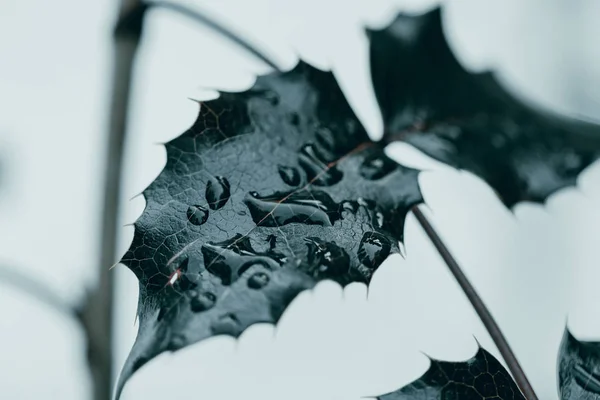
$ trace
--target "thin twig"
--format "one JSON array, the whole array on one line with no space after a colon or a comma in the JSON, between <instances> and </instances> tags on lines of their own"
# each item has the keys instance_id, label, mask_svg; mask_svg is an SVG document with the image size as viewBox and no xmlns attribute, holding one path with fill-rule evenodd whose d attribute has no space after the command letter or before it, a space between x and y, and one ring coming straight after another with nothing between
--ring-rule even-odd
<instances>
[{"instance_id":1,"label":"thin twig","mask_svg":"<svg viewBox=\"0 0 600 400\"><path fill-rule=\"evenodd\" d=\"M414 206L412 210L418 221L432 242L471 303L500 352L521 391L527 400L539 400L533 389L515 355L502 332L488 309L444 243L426 217L419 208L419 206Z\"/></svg>"},{"instance_id":2,"label":"thin twig","mask_svg":"<svg viewBox=\"0 0 600 400\"><path fill-rule=\"evenodd\" d=\"M24 274L18 270L13 268L2 267L0 270L0 276L2 283L9 284L21 290L45 305L51 307L59 312L72 318L76 318L77 314L76 309L70 305L64 299L59 296L45 284L28 275Z\"/></svg>"},{"instance_id":3,"label":"thin twig","mask_svg":"<svg viewBox=\"0 0 600 400\"><path fill-rule=\"evenodd\" d=\"M240 35L235 33L230 29L222 25L218 22L203 14L196 10L177 3L166 1L150 1L146 3L149 7L160 8L172 11L192 19L222 35L249 52L275 70L281 72L281 70L277 64L270 57L246 40Z\"/></svg>"}]
</instances>

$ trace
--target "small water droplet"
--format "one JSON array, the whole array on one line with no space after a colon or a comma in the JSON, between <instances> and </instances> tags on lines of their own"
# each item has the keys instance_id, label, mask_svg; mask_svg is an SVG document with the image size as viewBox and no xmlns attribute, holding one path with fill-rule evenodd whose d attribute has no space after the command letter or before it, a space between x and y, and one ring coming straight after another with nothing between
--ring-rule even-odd
<instances>
[{"instance_id":1,"label":"small water droplet","mask_svg":"<svg viewBox=\"0 0 600 400\"><path fill-rule=\"evenodd\" d=\"M371 180L377 180L382 178L390 173L396 169L397 165L394 161L389 158L382 152L371 155L366 158L360 167L359 170L360 175L366 179Z\"/></svg>"},{"instance_id":2,"label":"small water droplet","mask_svg":"<svg viewBox=\"0 0 600 400\"><path fill-rule=\"evenodd\" d=\"M269 275L267 273L263 272L257 272L248 278L248 287L252 288L253 289L260 289L267 285L269 283L270 279Z\"/></svg>"},{"instance_id":3,"label":"small water droplet","mask_svg":"<svg viewBox=\"0 0 600 400\"><path fill-rule=\"evenodd\" d=\"M228 313L219 317L212 326L212 330L214 334L226 334L230 335L235 336L239 334L240 328L240 324L238 319L236 315L232 313Z\"/></svg>"},{"instance_id":4,"label":"small water droplet","mask_svg":"<svg viewBox=\"0 0 600 400\"><path fill-rule=\"evenodd\" d=\"M357 204L360 206L367 207L365 208L370 208L370 205L368 201L361 197L357 198Z\"/></svg>"},{"instance_id":5,"label":"small water droplet","mask_svg":"<svg viewBox=\"0 0 600 400\"><path fill-rule=\"evenodd\" d=\"M206 185L206 194L205 194L208 205L212 210L216 210L222 208L226 204L230 197L230 185L227 179L220 176L216 176L211 178Z\"/></svg>"},{"instance_id":6,"label":"small water droplet","mask_svg":"<svg viewBox=\"0 0 600 400\"><path fill-rule=\"evenodd\" d=\"M269 244L269 248L271 251L275 249L276 247L277 239L276 235L272 234L270 234L267 238L266 240Z\"/></svg>"},{"instance_id":7,"label":"small water droplet","mask_svg":"<svg viewBox=\"0 0 600 400\"><path fill-rule=\"evenodd\" d=\"M209 210L204 207L199 205L195 205L189 207L187 211L187 217L190 223L196 225L200 225L204 224L207 220L209 215Z\"/></svg>"},{"instance_id":8,"label":"small water droplet","mask_svg":"<svg viewBox=\"0 0 600 400\"><path fill-rule=\"evenodd\" d=\"M335 158L336 149L334 136L332 131L328 128L324 127L318 127L315 132L315 137L318 144L321 150L321 154L325 156L325 159L332 162ZM326 156L324 153L327 152Z\"/></svg>"},{"instance_id":9,"label":"small water droplet","mask_svg":"<svg viewBox=\"0 0 600 400\"><path fill-rule=\"evenodd\" d=\"M308 247L308 253L307 257L309 270L307 272L317 278L335 278L340 277L349 272L350 266L350 259L346 251L334 242L328 242L316 237L309 237L304 239Z\"/></svg>"},{"instance_id":10,"label":"small water droplet","mask_svg":"<svg viewBox=\"0 0 600 400\"><path fill-rule=\"evenodd\" d=\"M352 213L356 213L358 209L358 203L353 201L345 201L341 203L342 210Z\"/></svg>"},{"instance_id":11,"label":"small water droplet","mask_svg":"<svg viewBox=\"0 0 600 400\"><path fill-rule=\"evenodd\" d=\"M213 307L216 301L216 297L213 293L209 292L201 292L198 296L193 298L190 303L192 311L196 312L200 312L205 311Z\"/></svg>"},{"instance_id":12,"label":"small water droplet","mask_svg":"<svg viewBox=\"0 0 600 400\"><path fill-rule=\"evenodd\" d=\"M299 185L301 181L301 177L300 172L296 168L287 166L279 166L278 171L281 178L287 185L295 187Z\"/></svg>"},{"instance_id":13,"label":"small water droplet","mask_svg":"<svg viewBox=\"0 0 600 400\"><path fill-rule=\"evenodd\" d=\"M358 257L362 264L372 270L377 269L388 256L391 250L391 244L388 238L381 234L376 232L366 232L361 240L358 251Z\"/></svg>"},{"instance_id":14,"label":"small water droplet","mask_svg":"<svg viewBox=\"0 0 600 400\"><path fill-rule=\"evenodd\" d=\"M332 226L335 221L341 218L338 204L333 201L330 196L324 192L316 190L307 191L307 190L288 193L276 193L270 196L261 197L255 192L251 192L246 196L245 201L250 211L254 222L259 226L276 227L295 222L315 225L328 226Z\"/></svg>"},{"instance_id":15,"label":"small water droplet","mask_svg":"<svg viewBox=\"0 0 600 400\"><path fill-rule=\"evenodd\" d=\"M334 165L328 165L332 160L328 161L325 155L320 152L315 145L309 143L303 146L300 151L298 161L301 166L305 171L310 182L318 186L330 186L339 182L343 177L343 173Z\"/></svg>"},{"instance_id":16,"label":"small water droplet","mask_svg":"<svg viewBox=\"0 0 600 400\"><path fill-rule=\"evenodd\" d=\"M184 347L187 343L188 342L186 338L182 335L178 334L174 334L171 338L168 345L167 344L167 349L171 351L175 351Z\"/></svg>"},{"instance_id":17,"label":"small water droplet","mask_svg":"<svg viewBox=\"0 0 600 400\"><path fill-rule=\"evenodd\" d=\"M295 126L299 125L300 121L300 117L298 113L297 112L293 112L289 114L289 123Z\"/></svg>"},{"instance_id":18,"label":"small water droplet","mask_svg":"<svg viewBox=\"0 0 600 400\"><path fill-rule=\"evenodd\" d=\"M216 243L205 243L201 249L204 259L204 264L207 271L220 278L223 285L229 285L237 280L240 275L251 266L258 263L268 269L274 269L280 266L279 262L275 259L273 254L258 254L252 248L248 237L238 234L233 237L225 241Z\"/></svg>"}]
</instances>

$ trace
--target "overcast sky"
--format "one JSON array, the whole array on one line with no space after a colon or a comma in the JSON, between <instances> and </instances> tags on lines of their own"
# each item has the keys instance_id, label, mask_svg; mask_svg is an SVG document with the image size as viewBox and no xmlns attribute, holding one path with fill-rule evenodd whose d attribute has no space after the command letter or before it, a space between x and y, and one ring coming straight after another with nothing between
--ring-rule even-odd
<instances>
[{"instance_id":1,"label":"overcast sky","mask_svg":"<svg viewBox=\"0 0 600 400\"><path fill-rule=\"evenodd\" d=\"M471 357L476 349L473 334L484 347L497 354L487 334L411 215L405 230L407 258L392 257L378 270L366 299L366 286L353 284L344 289L326 282L295 300L276 328L264 324L251 327L238 342L222 336L155 359L134 376L124 394L124 399L160 399L168 396L204 399L356 399L393 390L422 375L428 364L421 351L437 359L460 360ZM103 146L110 71L110 32L117 0L76 1L4 0L0 7L0 264L34 275L73 303L95 279ZM565 190L550 198L546 206L523 204L509 213L482 181L468 173L447 169L402 145L395 145L388 153L402 163L433 168L420 179L432 219L497 318L531 378L540 398L556 399L556 351L568 316L573 332L583 339L600 339L600 299L594 284L600 277L595 261L600 222L600 164L596 164L581 175L578 188ZM445 29L461 61L474 70L493 66L507 85L526 100L563 113L600 119L600 57L594 38L600 37L600 3L594 0L534 1L451 1L445 14ZM244 90L267 67L203 28L169 14L153 10L147 21L144 40L137 62L121 218L123 225L133 222L144 208L143 198L136 196L157 176L166 161L162 143L182 133L196 119L197 105L188 98L204 99L215 94L206 88ZM419 12L432 7L433 1L263 0L185 1L198 6L263 47L284 66L291 67L299 56L321 68L333 69L347 97L374 139L381 134L380 118L369 82L364 26L383 27L400 10ZM3 399L86 399L89 388L83 338L76 324L0 281L0 384ZM125 267L118 267L116 369L120 369L135 336L136 280ZM133 232L129 226L120 231L120 254L129 246Z\"/></svg>"}]
</instances>

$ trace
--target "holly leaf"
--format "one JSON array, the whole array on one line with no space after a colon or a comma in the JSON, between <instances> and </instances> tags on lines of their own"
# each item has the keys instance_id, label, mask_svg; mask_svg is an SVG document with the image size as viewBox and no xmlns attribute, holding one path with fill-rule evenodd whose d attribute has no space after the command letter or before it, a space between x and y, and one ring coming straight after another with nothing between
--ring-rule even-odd
<instances>
[{"instance_id":1,"label":"holly leaf","mask_svg":"<svg viewBox=\"0 0 600 400\"><path fill-rule=\"evenodd\" d=\"M577 175L597 158L600 150L600 130L597 125L563 118L537 110L525 105L503 89L491 73L474 74L465 70L454 56L444 36L440 8L418 16L399 15L386 29L369 32L372 79L376 95L384 120L385 140L389 142L399 140L409 143L429 156L454 167L468 170L478 175L492 187L506 206L511 207L521 201L542 202L555 191L575 184Z\"/></svg>"},{"instance_id":2,"label":"holly leaf","mask_svg":"<svg viewBox=\"0 0 600 400\"><path fill-rule=\"evenodd\" d=\"M600 342L591 342L579 341L566 329L561 345L559 356L559 382L560 396L561 400L596 400L600 399Z\"/></svg>"},{"instance_id":3,"label":"holly leaf","mask_svg":"<svg viewBox=\"0 0 600 400\"><path fill-rule=\"evenodd\" d=\"M242 93L222 93L217 100L200 103L199 116L191 128L181 136L166 144L167 164L159 176L144 192L147 207L136 223L133 243L121 261L138 276L140 291L138 336L121 375L117 390L119 394L128 377L150 359L167 350L176 350L215 335L239 336L250 325L261 322L275 323L295 296L324 279L331 279L343 285L353 282L369 282L373 274L389 254L399 251L398 242L402 240L404 220L409 208L423 201L417 181L418 171L398 165L386 156L381 145L371 141L345 99L332 74L301 62L292 71L259 77L252 89Z\"/></svg>"},{"instance_id":4,"label":"holly leaf","mask_svg":"<svg viewBox=\"0 0 600 400\"><path fill-rule=\"evenodd\" d=\"M525 400L512 378L499 361L488 352L480 347L475 355L469 360L462 362L448 362L431 359L431 364L429 368L421 378L398 390L378 397L378 400L443 400L447 399L466 400Z\"/></svg>"}]
</instances>

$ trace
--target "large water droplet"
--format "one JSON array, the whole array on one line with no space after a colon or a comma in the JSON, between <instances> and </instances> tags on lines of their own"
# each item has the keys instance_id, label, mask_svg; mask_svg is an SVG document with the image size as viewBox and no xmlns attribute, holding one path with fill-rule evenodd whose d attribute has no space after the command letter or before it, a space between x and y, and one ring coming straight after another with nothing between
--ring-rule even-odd
<instances>
[{"instance_id":1,"label":"large water droplet","mask_svg":"<svg viewBox=\"0 0 600 400\"><path fill-rule=\"evenodd\" d=\"M205 243L202 247L205 268L212 274L220 278L223 285L229 285L237 280L241 274L251 266L258 263L268 269L274 269L280 266L279 262L275 258L276 254L257 254L252 248L248 237L237 234L232 238L222 242L216 243Z\"/></svg>"},{"instance_id":2,"label":"large water droplet","mask_svg":"<svg viewBox=\"0 0 600 400\"><path fill-rule=\"evenodd\" d=\"M330 226L341 217L338 204L333 201L330 196L324 192L316 190L302 190L302 191L287 193L276 193L270 196L261 197L255 192L251 192L246 196L245 201L250 211L254 222L259 226L276 227L295 222L315 225Z\"/></svg>"},{"instance_id":3,"label":"large water droplet","mask_svg":"<svg viewBox=\"0 0 600 400\"><path fill-rule=\"evenodd\" d=\"M391 250L391 244L388 238L381 234L376 232L366 232L361 240L358 251L358 257L362 264L372 270L377 269L388 256Z\"/></svg>"},{"instance_id":4,"label":"large water droplet","mask_svg":"<svg viewBox=\"0 0 600 400\"><path fill-rule=\"evenodd\" d=\"M189 207L187 211L187 217L190 223L197 225L201 225L205 223L208 219L209 213L208 209L202 206L198 205L194 205Z\"/></svg>"},{"instance_id":5,"label":"large water droplet","mask_svg":"<svg viewBox=\"0 0 600 400\"><path fill-rule=\"evenodd\" d=\"M209 292L202 292L191 300L190 304L192 311L196 312L200 312L205 311L213 307L216 301L216 297L213 293Z\"/></svg>"},{"instance_id":6,"label":"large water droplet","mask_svg":"<svg viewBox=\"0 0 600 400\"><path fill-rule=\"evenodd\" d=\"M340 181L343 176L342 172L338 170L336 166L328 164L334 160L328 161L322 151L320 152L316 146L312 144L307 144L300 149L298 161L299 163L305 171L308 178L311 183L318 186L330 186Z\"/></svg>"},{"instance_id":7,"label":"large water droplet","mask_svg":"<svg viewBox=\"0 0 600 400\"><path fill-rule=\"evenodd\" d=\"M188 342L187 338L185 336L178 334L174 334L170 339L167 348L170 351L175 351L180 349L184 347Z\"/></svg>"},{"instance_id":8,"label":"large water droplet","mask_svg":"<svg viewBox=\"0 0 600 400\"><path fill-rule=\"evenodd\" d=\"M296 168L287 166L279 166L278 171L281 178L287 185L295 187L299 185L301 181L301 177L300 173Z\"/></svg>"},{"instance_id":9,"label":"large water droplet","mask_svg":"<svg viewBox=\"0 0 600 400\"><path fill-rule=\"evenodd\" d=\"M222 208L227 202L230 197L230 185L227 179L220 176L216 176L211 178L206 185L206 194L205 194L208 205L212 210L216 210Z\"/></svg>"},{"instance_id":10,"label":"large water droplet","mask_svg":"<svg viewBox=\"0 0 600 400\"><path fill-rule=\"evenodd\" d=\"M260 289L262 288L268 284L270 280L270 278L268 274L264 272L258 272L251 275L248 279L248 287L249 287L253 289Z\"/></svg>"},{"instance_id":11,"label":"large water droplet","mask_svg":"<svg viewBox=\"0 0 600 400\"><path fill-rule=\"evenodd\" d=\"M350 258L346 251L334 242L328 242L316 237L309 237L304 239L308 247L308 253L307 258L308 268L307 272L317 278L335 278L340 277L349 272L350 266Z\"/></svg>"},{"instance_id":12,"label":"large water droplet","mask_svg":"<svg viewBox=\"0 0 600 400\"><path fill-rule=\"evenodd\" d=\"M381 153L374 154L366 158L360 167L359 170L360 175L366 179L371 180L377 180L382 178L390 173L396 169L397 165L396 163L381 152Z\"/></svg>"}]
</instances>

